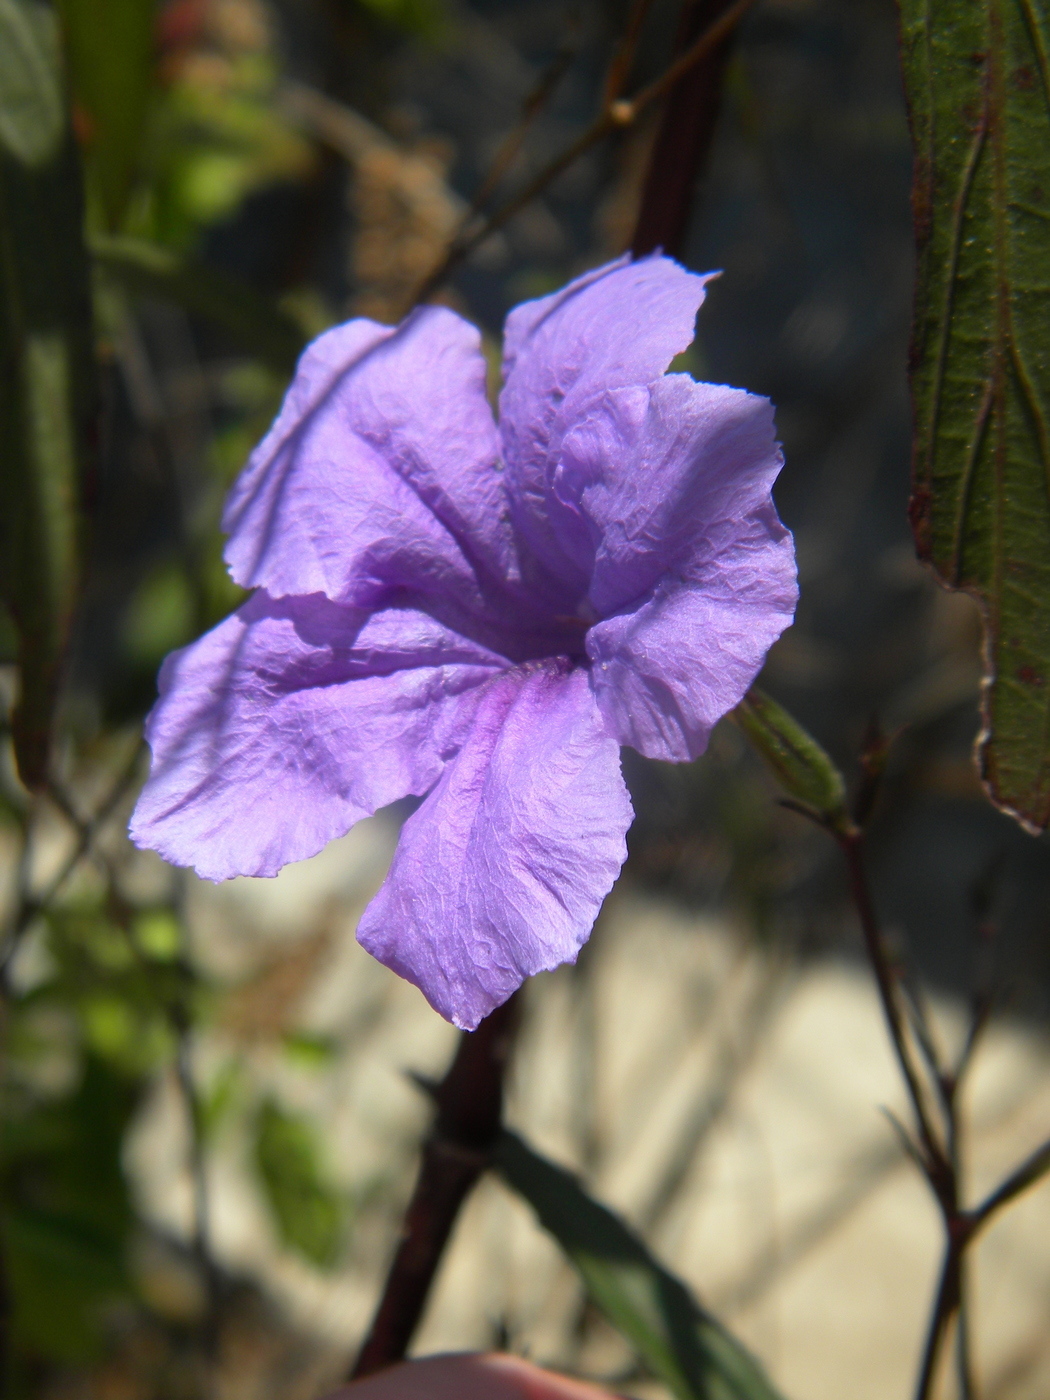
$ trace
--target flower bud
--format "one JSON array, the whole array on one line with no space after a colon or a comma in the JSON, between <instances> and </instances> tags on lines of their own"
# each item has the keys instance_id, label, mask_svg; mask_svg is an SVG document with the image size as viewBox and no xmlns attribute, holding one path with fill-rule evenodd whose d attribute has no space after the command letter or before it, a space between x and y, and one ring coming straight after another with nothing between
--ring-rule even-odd
<instances>
[{"instance_id":1,"label":"flower bud","mask_svg":"<svg viewBox=\"0 0 1050 1400\"><path fill-rule=\"evenodd\" d=\"M845 783L843 777L826 752L781 705L757 689L752 687L732 713L735 720L768 764L791 799L840 834L850 833L853 825L846 806Z\"/></svg>"}]
</instances>

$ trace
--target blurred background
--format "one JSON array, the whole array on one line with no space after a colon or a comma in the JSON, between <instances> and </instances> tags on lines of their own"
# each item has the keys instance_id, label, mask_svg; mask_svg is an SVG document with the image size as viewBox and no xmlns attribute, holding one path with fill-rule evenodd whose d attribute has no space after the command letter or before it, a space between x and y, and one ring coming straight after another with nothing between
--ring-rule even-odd
<instances>
[{"instance_id":1,"label":"blurred background","mask_svg":"<svg viewBox=\"0 0 1050 1400\"><path fill-rule=\"evenodd\" d=\"M101 430L84 500L86 558L52 793L27 797L5 744L0 793L0 888L8 931L0 1184L13 1394L54 1397L315 1396L340 1376L367 1326L407 1194L427 1110L403 1071L441 1072L455 1040L418 995L356 949L355 919L385 874L399 813L384 813L280 879L208 887L130 848L122 833L145 764L139 740L160 660L236 606L217 523L224 493L274 413L303 340L348 315L396 321L442 255L522 113L537 107L492 195L498 205L592 120L629 5L608 0L184 0L63 3L60 14L92 250ZM720 269L680 369L771 396L787 458L776 499L797 540L802 593L797 622L771 654L762 683L818 735L854 781L873 720L894 740L871 832L879 913L948 1044L959 1042L973 1001L996 1000L968 1102L974 1193L1043 1138L1050 1115L1050 852L987 802L970 758L978 727L980 621L968 599L941 591L915 560L907 520L910 433L906 373L911 286L910 152L892 0L759 0L729 47L712 145L687 206L679 257L695 270ZM680 767L624 756L637 814L625 871L579 964L530 984L507 1116L623 1211L760 1355L796 1400L907 1394L937 1265L938 1218L878 1108L900 1099L833 843L788 810L733 726L724 722L703 759ZM520 1205L486 1182L462 1218L417 1348L504 1346L640 1394L651 1393ZM495 367L505 311L630 247L662 112L655 108L631 129L592 148L457 268L438 296L481 325ZM977 1357L985 1400L1050 1394L1050 1190L1043 1186L994 1228L976 1256ZM679 0L655 0L642 28L628 92L665 70L680 20ZM15 687L13 631L0 619L0 685L9 710Z\"/></svg>"}]
</instances>

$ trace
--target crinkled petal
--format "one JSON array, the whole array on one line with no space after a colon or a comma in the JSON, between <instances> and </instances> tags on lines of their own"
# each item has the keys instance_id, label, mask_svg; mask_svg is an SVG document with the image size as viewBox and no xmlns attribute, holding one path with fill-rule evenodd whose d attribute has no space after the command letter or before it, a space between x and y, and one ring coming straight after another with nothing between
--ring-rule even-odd
<instances>
[{"instance_id":1,"label":"crinkled petal","mask_svg":"<svg viewBox=\"0 0 1050 1400\"><path fill-rule=\"evenodd\" d=\"M485 368L478 331L446 308L425 307L394 329L359 319L325 333L304 353L280 414L232 490L222 524L230 536L225 555L234 579L244 587L263 587L273 596L321 594L339 602L375 608L395 597L416 594L476 604L480 579L506 579L515 570L499 455L498 433L485 395Z\"/></svg>"},{"instance_id":2,"label":"crinkled petal","mask_svg":"<svg viewBox=\"0 0 1050 1400\"><path fill-rule=\"evenodd\" d=\"M706 561L698 580L663 580L638 607L605 619L590 629L586 641L597 702L612 732L624 743L652 758L686 762L703 752L714 724L739 702L762 666L769 647L791 623L798 598L793 543L770 504L753 515L734 540Z\"/></svg>"},{"instance_id":3,"label":"crinkled petal","mask_svg":"<svg viewBox=\"0 0 1050 1400\"><path fill-rule=\"evenodd\" d=\"M578 597L586 589L589 559L586 539L576 548L571 505L560 499L554 480L565 432L586 418L594 402L610 390L648 384L663 374L673 357L692 342L696 315L708 278L690 273L671 260L658 255L632 262L626 258L590 273L551 296L515 308L506 319L504 361L505 386L500 397L500 425L512 515L520 535L546 570Z\"/></svg>"},{"instance_id":4,"label":"crinkled petal","mask_svg":"<svg viewBox=\"0 0 1050 1400\"><path fill-rule=\"evenodd\" d=\"M625 834L633 814L620 769L618 743L607 731L593 699L586 670L555 660L510 670L487 687L475 713L471 734L428 798L404 826L388 879L361 919L357 938L375 957L418 986L436 1010L462 1028L472 1028L531 974L575 959L626 856Z\"/></svg>"},{"instance_id":5,"label":"crinkled petal","mask_svg":"<svg viewBox=\"0 0 1050 1400\"><path fill-rule=\"evenodd\" d=\"M361 818L404 795L426 793L464 741L485 682L500 674L504 661L417 611L393 609L374 614L339 606L320 596L275 600L260 592L202 639L167 658L160 676L160 697L149 718L146 731L153 755L151 774L138 801L130 827L134 842L215 881L238 875L274 875L286 863L311 856Z\"/></svg>"},{"instance_id":6,"label":"crinkled petal","mask_svg":"<svg viewBox=\"0 0 1050 1400\"><path fill-rule=\"evenodd\" d=\"M664 578L686 576L701 582L727 551L751 550L767 538L764 525L755 537L755 521L765 521L771 509L771 488L784 462L775 435L773 408L768 399L726 386L694 382L688 375L665 375L653 384L609 392L565 436L555 483L564 500L571 502L581 539L586 536L590 553L588 600L593 617L603 618L639 599ZM777 525L773 532L778 540L784 531Z\"/></svg>"}]
</instances>

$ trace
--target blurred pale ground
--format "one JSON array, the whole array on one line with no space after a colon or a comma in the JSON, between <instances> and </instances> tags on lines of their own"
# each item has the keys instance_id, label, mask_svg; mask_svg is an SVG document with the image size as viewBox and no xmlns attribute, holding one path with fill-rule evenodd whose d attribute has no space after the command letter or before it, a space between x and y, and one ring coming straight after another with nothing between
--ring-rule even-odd
<instances>
[{"instance_id":1,"label":"blurred pale ground","mask_svg":"<svg viewBox=\"0 0 1050 1400\"><path fill-rule=\"evenodd\" d=\"M534 980L510 1084L508 1120L542 1150L578 1170L601 1197L620 1210L758 1353L792 1400L885 1400L908 1393L938 1264L940 1227L931 1201L880 1109L906 1112L873 989L865 968L832 957L801 962L759 950L740 929L627 887L614 892L580 964ZM336 1376L367 1325L410 1182L426 1110L405 1071L441 1072L456 1037L413 989L373 962L353 941L355 919L383 873L397 827L378 817L273 882L242 880L217 888L188 879L185 905L198 958L228 988L193 1057L202 1090L236 1071L240 1104L218 1120L208 1152L211 1246L224 1271L258 1286L280 1309L226 1350L224 1395L308 1397ZM485 1182L463 1214L414 1351L418 1353L505 1345L540 1362L611 1380L632 1393L653 1392L625 1369L630 1361L617 1339L583 1309L573 1277L526 1211L495 1182ZM975 1348L984 1400L1036 1400L1050 1392L1050 1182L1003 1214L975 1253ZM354 1205L345 1258L325 1272L280 1246L250 1162L247 1125L252 1104L269 1097L315 1122L330 1174ZM158 1230L135 1262L145 1294L162 1315L194 1315L200 1286L160 1239L189 1239L193 1212L186 1113L173 1071L156 1080L128 1142L126 1161L143 1214ZM1032 1027L1005 1018L994 1023L979 1053L966 1104L968 1189L973 1200L1044 1137L1050 1116L1050 1040ZM157 862L114 843L128 886L145 893L168 878ZM335 1051L324 1065L298 1063L281 1042L295 1032L331 1038ZM959 1043L962 1008L943 997L934 1006L945 1044ZM31 944L20 975L32 977Z\"/></svg>"}]
</instances>

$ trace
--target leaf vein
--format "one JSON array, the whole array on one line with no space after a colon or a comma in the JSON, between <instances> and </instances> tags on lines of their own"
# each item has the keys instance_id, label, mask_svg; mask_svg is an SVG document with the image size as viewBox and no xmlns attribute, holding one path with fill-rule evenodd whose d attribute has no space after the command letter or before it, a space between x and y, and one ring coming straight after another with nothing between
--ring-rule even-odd
<instances>
[{"instance_id":1,"label":"leaf vein","mask_svg":"<svg viewBox=\"0 0 1050 1400\"><path fill-rule=\"evenodd\" d=\"M1048 115L1050 115L1050 61L1040 22L1033 9L1032 0L1020 0L1020 7L1024 16L1038 63L1044 97L1048 107Z\"/></svg>"},{"instance_id":2,"label":"leaf vein","mask_svg":"<svg viewBox=\"0 0 1050 1400\"><path fill-rule=\"evenodd\" d=\"M963 223L981 154L983 150L988 130L988 115L985 107L964 166L959 190L953 206L950 245L944 292L944 307L932 381L930 414L927 432L927 478L932 476L936 446L936 428L940 416L941 402L954 307L958 265L962 242Z\"/></svg>"}]
</instances>

